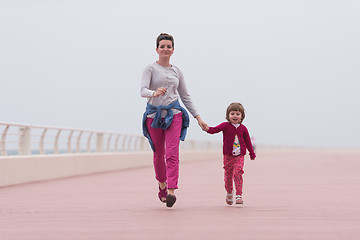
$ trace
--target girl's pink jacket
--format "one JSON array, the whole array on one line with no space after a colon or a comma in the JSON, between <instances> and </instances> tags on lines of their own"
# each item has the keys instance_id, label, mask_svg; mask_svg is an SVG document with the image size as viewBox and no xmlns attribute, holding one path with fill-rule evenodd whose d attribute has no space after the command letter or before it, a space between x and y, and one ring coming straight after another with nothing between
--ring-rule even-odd
<instances>
[{"instance_id":1,"label":"girl's pink jacket","mask_svg":"<svg viewBox=\"0 0 360 240\"><path fill-rule=\"evenodd\" d=\"M235 139L235 134L237 135L240 143L240 147L241 151L240 155L242 156L246 155L246 149L248 149L250 156L251 159L255 159L256 155L254 152L250 138L247 128L243 125L241 124L237 129L235 126L228 122L224 122L219 125L215 127L209 127L208 133L213 134L217 133L221 131L223 132L223 154L226 155L232 155L233 148L233 144Z\"/></svg>"}]
</instances>

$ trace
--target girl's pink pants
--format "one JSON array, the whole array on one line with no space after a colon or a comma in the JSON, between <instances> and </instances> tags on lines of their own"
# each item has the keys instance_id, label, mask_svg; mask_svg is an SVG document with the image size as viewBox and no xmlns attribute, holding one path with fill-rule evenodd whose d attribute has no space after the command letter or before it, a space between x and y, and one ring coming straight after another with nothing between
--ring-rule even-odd
<instances>
[{"instance_id":1,"label":"girl's pink pants","mask_svg":"<svg viewBox=\"0 0 360 240\"><path fill-rule=\"evenodd\" d=\"M243 170L244 164L244 156L232 156L224 155L223 164L224 162L224 174L225 188L228 193L231 193L233 190L233 182L235 182L236 195L242 195L243 182L243 178L242 176L244 172Z\"/></svg>"},{"instance_id":2,"label":"girl's pink pants","mask_svg":"<svg viewBox=\"0 0 360 240\"><path fill-rule=\"evenodd\" d=\"M155 171L156 179L160 182L167 182L167 187L176 189L178 188L179 164L179 148L180 136L182 125L182 113L174 114L173 120L171 124L166 130L159 128L152 128L151 125L154 119L150 118L147 118L146 123L149 133L154 145L153 162Z\"/></svg>"}]
</instances>

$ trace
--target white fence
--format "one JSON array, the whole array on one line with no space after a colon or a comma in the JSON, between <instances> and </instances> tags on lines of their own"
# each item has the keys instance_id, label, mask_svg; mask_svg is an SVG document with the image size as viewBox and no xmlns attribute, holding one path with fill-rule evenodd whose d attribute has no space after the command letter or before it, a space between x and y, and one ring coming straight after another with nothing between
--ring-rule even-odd
<instances>
[{"instance_id":1,"label":"white fence","mask_svg":"<svg viewBox=\"0 0 360 240\"><path fill-rule=\"evenodd\" d=\"M54 127L14 123L0 122L0 187L37 181L41 181L79 175L119 170L122 169L148 166L152 166L152 153L148 142L146 138L140 135L135 135L80 129ZM217 143L188 140L181 142L180 148L187 151L183 151L181 155L181 161L192 161L207 158L207 154L218 153L221 145Z\"/></svg>"},{"instance_id":2,"label":"white fence","mask_svg":"<svg viewBox=\"0 0 360 240\"><path fill-rule=\"evenodd\" d=\"M17 155L35 155L76 153L115 152L142 151L149 151L150 149L147 139L141 135L122 134L122 133L98 131L82 129L66 128L25 124L15 123L0 122L0 156ZM201 141L187 140L180 145L181 149L190 150L196 150L218 148L220 143Z\"/></svg>"}]
</instances>

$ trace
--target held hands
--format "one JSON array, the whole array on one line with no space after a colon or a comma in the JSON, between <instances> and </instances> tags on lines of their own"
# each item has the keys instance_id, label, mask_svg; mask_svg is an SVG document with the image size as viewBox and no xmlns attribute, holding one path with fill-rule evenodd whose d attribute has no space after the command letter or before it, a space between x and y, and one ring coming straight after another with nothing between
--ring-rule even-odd
<instances>
[{"instance_id":1,"label":"held hands","mask_svg":"<svg viewBox=\"0 0 360 240\"><path fill-rule=\"evenodd\" d=\"M158 88L153 94L153 97L156 97L165 95L167 89L163 87Z\"/></svg>"},{"instance_id":2,"label":"held hands","mask_svg":"<svg viewBox=\"0 0 360 240\"><path fill-rule=\"evenodd\" d=\"M208 131L209 127L208 127L207 123L206 123L201 119L200 115L198 115L195 117L197 120L199 125L203 131Z\"/></svg>"}]
</instances>

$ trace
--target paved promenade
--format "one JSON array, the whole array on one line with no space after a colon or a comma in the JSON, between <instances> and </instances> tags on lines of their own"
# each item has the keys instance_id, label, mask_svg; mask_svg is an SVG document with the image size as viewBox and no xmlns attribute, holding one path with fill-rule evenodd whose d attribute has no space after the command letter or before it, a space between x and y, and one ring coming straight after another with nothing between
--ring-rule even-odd
<instances>
[{"instance_id":1,"label":"paved promenade","mask_svg":"<svg viewBox=\"0 0 360 240\"><path fill-rule=\"evenodd\" d=\"M347 239L360 239L360 151L342 152L338 151L326 152L274 151L270 152L259 152L256 161L251 161L246 157L244 180L244 205L226 205L222 165L220 154L208 154L198 161L181 163L179 189L176 193L178 199L173 208L168 208L158 200L156 182L154 178L153 169L148 167L42 182L0 188L0 240L129 240L134 239L179 240L190 239L225 240L230 239L259 240L281 240L314 239L318 240Z\"/></svg>"}]
</instances>

